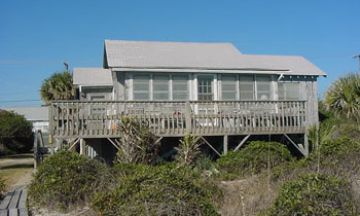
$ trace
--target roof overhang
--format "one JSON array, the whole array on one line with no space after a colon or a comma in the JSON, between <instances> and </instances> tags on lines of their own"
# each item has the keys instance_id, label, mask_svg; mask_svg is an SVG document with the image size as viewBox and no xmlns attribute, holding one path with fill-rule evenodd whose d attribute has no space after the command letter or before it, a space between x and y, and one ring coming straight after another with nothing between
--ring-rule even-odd
<instances>
[{"instance_id":1,"label":"roof overhang","mask_svg":"<svg viewBox=\"0 0 360 216\"><path fill-rule=\"evenodd\" d=\"M270 70L255 68L233 69L217 69L195 68L144 68L124 67L118 67L116 68L112 68L112 71L125 72L147 72L170 73L212 73L235 74L266 74L273 75L306 76L320 76L317 74L307 74L295 73L290 70L285 70L281 69L277 70Z\"/></svg>"}]
</instances>

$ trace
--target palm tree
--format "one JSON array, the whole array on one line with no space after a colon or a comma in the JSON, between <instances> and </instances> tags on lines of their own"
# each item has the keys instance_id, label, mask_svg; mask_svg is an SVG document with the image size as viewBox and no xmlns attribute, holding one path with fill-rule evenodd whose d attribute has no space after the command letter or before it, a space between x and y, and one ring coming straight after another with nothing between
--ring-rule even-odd
<instances>
[{"instance_id":1,"label":"palm tree","mask_svg":"<svg viewBox=\"0 0 360 216\"><path fill-rule=\"evenodd\" d=\"M53 100L66 100L73 99L75 95L75 89L72 82L72 76L68 71L67 71L55 73L49 78L44 80L41 87L40 92L42 100L46 103L48 103Z\"/></svg>"},{"instance_id":2,"label":"palm tree","mask_svg":"<svg viewBox=\"0 0 360 216\"><path fill-rule=\"evenodd\" d=\"M353 73L345 76L336 81L331 85L326 94L324 103L326 107L329 111L333 111L337 116L341 117L345 117L348 119L354 119L358 123L360 123L360 75Z\"/></svg>"}]
</instances>

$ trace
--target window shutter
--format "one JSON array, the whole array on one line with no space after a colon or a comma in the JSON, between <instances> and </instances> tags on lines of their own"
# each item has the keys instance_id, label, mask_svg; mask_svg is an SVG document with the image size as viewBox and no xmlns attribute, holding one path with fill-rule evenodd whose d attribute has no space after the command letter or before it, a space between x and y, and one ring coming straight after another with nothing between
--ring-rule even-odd
<instances>
[{"instance_id":1,"label":"window shutter","mask_svg":"<svg viewBox=\"0 0 360 216\"><path fill-rule=\"evenodd\" d=\"M173 75L172 77L173 81L172 82L172 86L173 100L187 100L188 98L188 76L186 75Z\"/></svg>"},{"instance_id":2,"label":"window shutter","mask_svg":"<svg viewBox=\"0 0 360 216\"><path fill-rule=\"evenodd\" d=\"M252 75L247 75L243 76L240 76L239 89L240 87L240 100L254 100L254 79Z\"/></svg>"},{"instance_id":3,"label":"window shutter","mask_svg":"<svg viewBox=\"0 0 360 216\"><path fill-rule=\"evenodd\" d=\"M136 100L148 100L150 99L149 94L150 90L149 86L150 88L149 80L150 82L150 76L148 75L133 75L133 99Z\"/></svg>"},{"instance_id":4,"label":"window shutter","mask_svg":"<svg viewBox=\"0 0 360 216\"><path fill-rule=\"evenodd\" d=\"M169 98L169 75L154 75L153 78L153 99L156 100L168 100Z\"/></svg>"},{"instance_id":5,"label":"window shutter","mask_svg":"<svg viewBox=\"0 0 360 216\"><path fill-rule=\"evenodd\" d=\"M258 76L256 77L257 91L257 100L270 100L272 99L271 90L271 77L269 76Z\"/></svg>"},{"instance_id":6,"label":"window shutter","mask_svg":"<svg viewBox=\"0 0 360 216\"><path fill-rule=\"evenodd\" d=\"M222 75L221 85L222 89L221 91L222 93L222 100L236 100L236 92L237 94L236 85L236 75Z\"/></svg>"}]
</instances>

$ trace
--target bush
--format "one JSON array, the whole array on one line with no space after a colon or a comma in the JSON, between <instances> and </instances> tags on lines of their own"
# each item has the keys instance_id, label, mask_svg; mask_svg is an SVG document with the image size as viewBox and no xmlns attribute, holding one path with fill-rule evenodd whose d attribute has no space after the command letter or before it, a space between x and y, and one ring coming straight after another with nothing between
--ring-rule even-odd
<instances>
[{"instance_id":1,"label":"bush","mask_svg":"<svg viewBox=\"0 0 360 216\"><path fill-rule=\"evenodd\" d=\"M156 166L151 166L139 164L135 165L122 165L118 164L114 169L122 169L117 172L120 176L115 189L98 193L93 200L93 208L97 211L99 215L219 215L213 205L215 198L220 197L220 191L210 180L206 182L202 180L198 174L186 167L176 168L175 164Z\"/></svg>"},{"instance_id":2,"label":"bush","mask_svg":"<svg viewBox=\"0 0 360 216\"><path fill-rule=\"evenodd\" d=\"M281 188L278 196L272 208L269 210L267 215L271 216L306 215L355 215L355 209L350 188L350 184L343 180L332 176L311 174L299 177L298 179L285 183Z\"/></svg>"},{"instance_id":3,"label":"bush","mask_svg":"<svg viewBox=\"0 0 360 216\"><path fill-rule=\"evenodd\" d=\"M289 151L282 143L273 142L253 141L247 146L243 149L239 151L235 152L230 152L226 155L219 158L217 162L222 177L226 179L232 179L241 176L252 174L258 174L263 170L280 164L287 161L291 161L292 159L291 153Z\"/></svg>"},{"instance_id":4,"label":"bush","mask_svg":"<svg viewBox=\"0 0 360 216\"><path fill-rule=\"evenodd\" d=\"M350 138L344 137L337 138L339 139L325 141L321 143L320 144L318 151L320 151L321 156L325 156L338 155L345 154L347 153L360 151L360 142L358 141L351 140Z\"/></svg>"},{"instance_id":5,"label":"bush","mask_svg":"<svg viewBox=\"0 0 360 216\"><path fill-rule=\"evenodd\" d=\"M174 148L177 150L176 161L178 164L178 166L189 166L193 165L200 154L200 147L202 144L197 137L187 134L180 140L180 144L179 147Z\"/></svg>"},{"instance_id":6,"label":"bush","mask_svg":"<svg viewBox=\"0 0 360 216\"><path fill-rule=\"evenodd\" d=\"M98 161L89 159L74 152L61 151L45 159L44 161L39 167L29 188L29 197L30 203L34 208L38 207L45 206L49 209L54 210L69 211L76 207L81 207L85 205L90 198L96 191L103 190L110 182L111 178L106 166Z\"/></svg>"},{"instance_id":7,"label":"bush","mask_svg":"<svg viewBox=\"0 0 360 216\"><path fill-rule=\"evenodd\" d=\"M156 138L149 130L145 122L141 122L136 119L126 117L122 117L119 126L119 130L121 134L120 138L118 139L119 143L119 150L115 162L124 163L136 163L153 164L158 157L158 153L160 145L156 143Z\"/></svg>"},{"instance_id":8,"label":"bush","mask_svg":"<svg viewBox=\"0 0 360 216\"><path fill-rule=\"evenodd\" d=\"M5 182L0 175L0 200L4 197L6 188Z\"/></svg>"},{"instance_id":9,"label":"bush","mask_svg":"<svg viewBox=\"0 0 360 216\"><path fill-rule=\"evenodd\" d=\"M16 153L29 151L33 146L32 124L28 121L22 116L15 113L2 110L0 110L0 155L6 153L12 152Z\"/></svg>"}]
</instances>

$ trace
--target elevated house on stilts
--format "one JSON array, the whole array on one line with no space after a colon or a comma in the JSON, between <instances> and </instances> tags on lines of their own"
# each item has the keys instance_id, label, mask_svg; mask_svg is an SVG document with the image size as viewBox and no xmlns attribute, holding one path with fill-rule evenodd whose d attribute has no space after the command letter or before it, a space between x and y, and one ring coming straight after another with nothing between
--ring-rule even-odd
<instances>
[{"instance_id":1,"label":"elevated house on stilts","mask_svg":"<svg viewBox=\"0 0 360 216\"><path fill-rule=\"evenodd\" d=\"M122 115L138 118L147 122L150 130L159 137L160 142L175 137L179 138L189 133L200 137L212 151L219 155L224 154L231 150L238 150L252 136L264 135L282 137L289 146L305 156L310 152L307 137L307 128L318 123L317 78L326 74L303 57L297 56L249 55L240 53L231 43L152 42L140 41L105 40L103 68L75 68L73 72L73 81L79 92L79 99L70 101L55 101L51 103L49 111L49 132L52 138L68 140L70 148L80 148L80 153L95 156L110 157L115 154L117 147L116 138L120 136L116 126ZM218 142L211 142L215 136Z\"/></svg>"}]
</instances>

